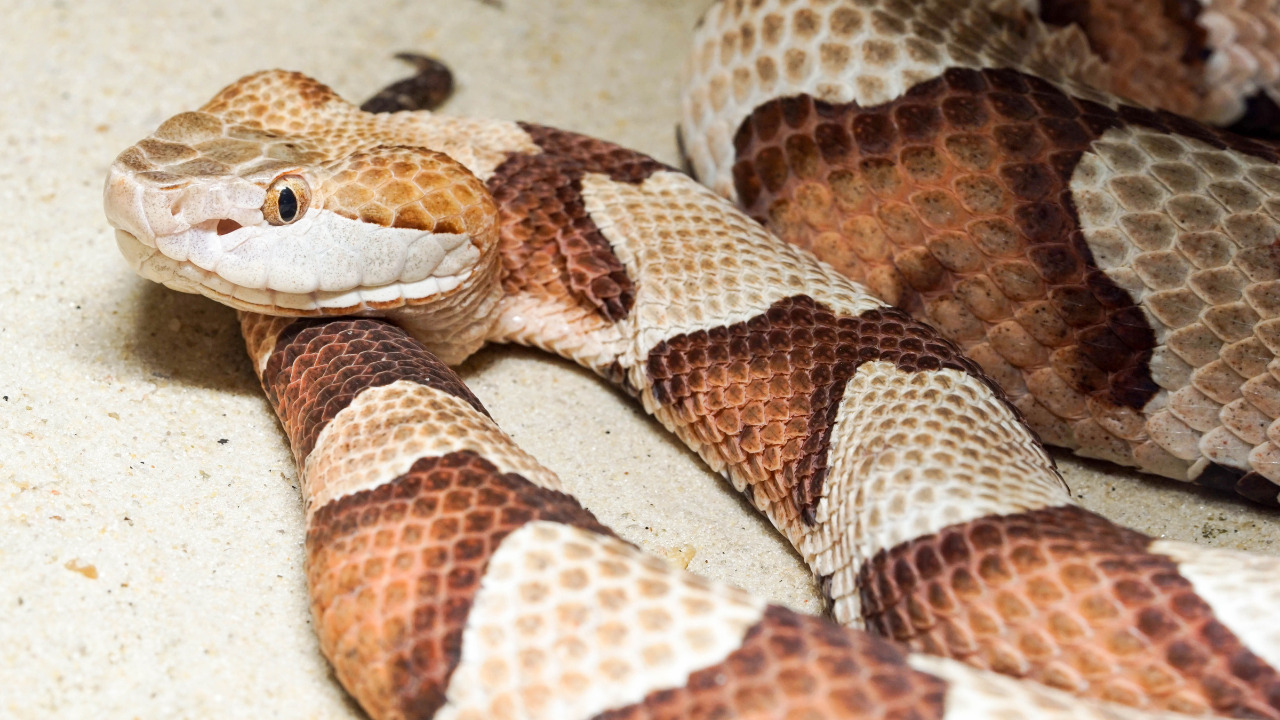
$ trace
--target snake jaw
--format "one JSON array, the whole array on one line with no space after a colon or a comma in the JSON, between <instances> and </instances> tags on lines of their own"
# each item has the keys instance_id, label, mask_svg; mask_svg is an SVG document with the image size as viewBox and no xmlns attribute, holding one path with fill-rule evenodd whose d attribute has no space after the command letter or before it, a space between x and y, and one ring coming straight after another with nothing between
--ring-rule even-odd
<instances>
[{"instance_id":1,"label":"snake jaw","mask_svg":"<svg viewBox=\"0 0 1280 720\"><path fill-rule=\"evenodd\" d=\"M470 279L475 267L469 267L454 275L427 277L414 282L396 283L374 287L359 287L343 290L292 293L267 287L254 287L231 283L219 272L203 268L189 260L177 260L158 249L142 242L134 235L124 230L116 229L117 246L133 270L141 276L177 291L201 295L240 310L278 315L380 314L386 310L412 305L451 293ZM472 254L464 248L472 248L471 244L460 244L463 258Z\"/></svg>"},{"instance_id":2,"label":"snake jaw","mask_svg":"<svg viewBox=\"0 0 1280 720\"><path fill-rule=\"evenodd\" d=\"M242 310L297 315L380 312L399 307L422 304L453 291L473 273L489 243L464 233L378 225L322 208L323 194L317 196L310 211L289 225L270 225L261 211L267 192L258 180L235 175L185 177L163 172L140 171L127 152L111 166L104 190L104 207L122 253L139 275L179 291L202 294Z\"/></svg>"},{"instance_id":3,"label":"snake jaw","mask_svg":"<svg viewBox=\"0 0 1280 720\"><path fill-rule=\"evenodd\" d=\"M137 274L178 291L201 294L242 310L297 315L355 313L376 313L398 307L421 304L452 291L465 282L480 263L481 245L463 233L436 233L404 228L386 228L347 218L328 210L314 210L289 226L269 226L259 210L222 202L191 203L192 189L146 189L113 177L106 191L107 216L116 230L117 245ZM202 197L223 199L233 194L204 186Z\"/></svg>"}]
</instances>

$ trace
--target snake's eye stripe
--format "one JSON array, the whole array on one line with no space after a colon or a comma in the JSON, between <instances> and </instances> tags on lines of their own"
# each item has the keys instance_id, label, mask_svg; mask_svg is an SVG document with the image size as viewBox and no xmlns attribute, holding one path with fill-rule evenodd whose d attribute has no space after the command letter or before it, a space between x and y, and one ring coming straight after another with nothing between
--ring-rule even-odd
<instances>
[{"instance_id":1,"label":"snake's eye stripe","mask_svg":"<svg viewBox=\"0 0 1280 720\"><path fill-rule=\"evenodd\" d=\"M309 186L305 179L296 175L285 175L276 179L268 189L262 211L265 218L270 225L286 225L294 222L305 214L309 206L311 195Z\"/></svg>"}]
</instances>

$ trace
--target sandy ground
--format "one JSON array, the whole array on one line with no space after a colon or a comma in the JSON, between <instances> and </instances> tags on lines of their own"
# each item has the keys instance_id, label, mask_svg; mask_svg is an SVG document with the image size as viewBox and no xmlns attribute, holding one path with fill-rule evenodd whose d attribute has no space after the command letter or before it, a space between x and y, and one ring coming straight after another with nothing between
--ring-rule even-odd
<instances>
[{"instance_id":1,"label":"sandy ground","mask_svg":"<svg viewBox=\"0 0 1280 720\"><path fill-rule=\"evenodd\" d=\"M605 137L675 162L676 89L689 33L706 0L508 0L504 8L473 0L360 3L162 2L76 3L1 1L0 144L0 449L0 716L16 718L345 718L362 716L333 679L311 633L302 570L302 515L291 458L242 349L231 312L204 299L156 288L132 275L118 254L101 212L101 182L112 158L172 114L199 105L224 85L253 70L277 66L308 72L358 101L405 72L390 54L409 49L436 54L455 68L460 87L447 112L533 120ZM567 480L587 505L627 538L802 611L821 611L811 583L797 559L725 484L620 395L584 371L526 350L495 347L467 362L462 374L508 432ZM1268 551L1279 539L1271 514L1105 466L1061 460L1074 491L1087 505L1156 536Z\"/></svg>"}]
</instances>

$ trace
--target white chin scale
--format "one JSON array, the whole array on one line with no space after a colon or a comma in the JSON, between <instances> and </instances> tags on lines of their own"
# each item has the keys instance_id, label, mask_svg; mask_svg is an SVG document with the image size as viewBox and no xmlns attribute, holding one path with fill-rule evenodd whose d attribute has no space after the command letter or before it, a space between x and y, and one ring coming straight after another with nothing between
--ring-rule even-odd
<instances>
[{"instance_id":1,"label":"white chin scale","mask_svg":"<svg viewBox=\"0 0 1280 720\"><path fill-rule=\"evenodd\" d=\"M314 209L297 222L286 226L252 225L218 235L216 219L156 239L154 247L128 231L117 229L116 236L121 252L140 275L179 291L202 294L239 309L261 312L358 312L363 309L383 310L453 290L467 278L480 259L479 249L463 234L439 234L401 228L388 228L345 218L331 211Z\"/></svg>"}]
</instances>

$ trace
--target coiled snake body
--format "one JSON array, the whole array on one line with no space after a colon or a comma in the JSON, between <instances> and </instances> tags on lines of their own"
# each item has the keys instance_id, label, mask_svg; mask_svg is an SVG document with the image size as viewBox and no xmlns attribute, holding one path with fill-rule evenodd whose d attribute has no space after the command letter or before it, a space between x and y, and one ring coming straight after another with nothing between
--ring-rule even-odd
<instances>
[{"instance_id":1,"label":"coiled snake body","mask_svg":"<svg viewBox=\"0 0 1280 720\"><path fill-rule=\"evenodd\" d=\"M236 81L198 111L177 115L115 161L106 185L106 209L123 253L143 276L238 307L250 356L293 445L306 496L308 575L320 643L344 685L373 717L1134 717L1153 710L1280 718L1279 560L1150 539L1075 506L1028 420L1051 442L1274 502L1271 424L1280 394L1270 372L1278 276L1271 204L1280 184L1272 147L1115 101L1058 70L1012 56L1034 34L1010 35L1011 19L945 3L722 2L704 20L686 104L685 143L697 173L795 242L828 256L831 266L787 244L686 176L632 151L548 127L420 113L367 114L301 74L270 71ZM495 426L479 402L447 368L487 342L524 342L575 360L628 391L765 513L821 578L839 628L667 567L616 538ZM900 307L887 306L833 268L842 269Z\"/></svg>"}]
</instances>

